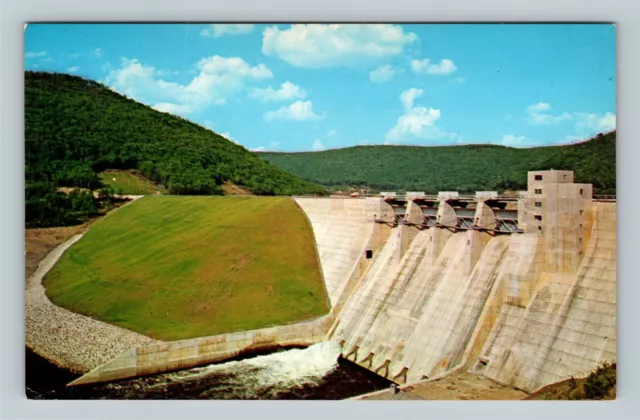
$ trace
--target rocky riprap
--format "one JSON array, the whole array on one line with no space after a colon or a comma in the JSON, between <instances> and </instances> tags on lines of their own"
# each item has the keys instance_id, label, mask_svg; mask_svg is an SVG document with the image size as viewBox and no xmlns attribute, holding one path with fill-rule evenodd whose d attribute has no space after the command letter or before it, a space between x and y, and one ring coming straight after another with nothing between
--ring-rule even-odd
<instances>
[{"instance_id":1,"label":"rocky riprap","mask_svg":"<svg viewBox=\"0 0 640 420\"><path fill-rule=\"evenodd\" d=\"M42 357L59 366L77 373L85 373L107 362L132 348L150 344L158 341L146 336L75 313L55 305L47 297L41 280L67 249L81 238L84 233L75 235L49 253L40 263L34 274L27 279L26 286L25 329L25 345Z\"/></svg>"}]
</instances>

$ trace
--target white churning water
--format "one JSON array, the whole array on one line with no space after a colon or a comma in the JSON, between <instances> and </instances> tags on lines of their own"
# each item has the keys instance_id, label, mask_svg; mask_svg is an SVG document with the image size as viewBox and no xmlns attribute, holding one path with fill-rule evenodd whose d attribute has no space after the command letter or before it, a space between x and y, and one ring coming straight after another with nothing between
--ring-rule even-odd
<instances>
[{"instance_id":1,"label":"white churning water","mask_svg":"<svg viewBox=\"0 0 640 420\"><path fill-rule=\"evenodd\" d=\"M341 350L340 345L332 341L327 341L314 344L304 349L293 349L247 359L212 365L157 376L146 380L136 380L137 384L120 384L116 383L109 385L121 393L129 394L129 387L133 397L141 393L158 394L169 392L176 398L187 397L236 399L259 398L274 398L277 394L297 387L319 385L324 377L338 367L338 360Z\"/></svg>"}]
</instances>

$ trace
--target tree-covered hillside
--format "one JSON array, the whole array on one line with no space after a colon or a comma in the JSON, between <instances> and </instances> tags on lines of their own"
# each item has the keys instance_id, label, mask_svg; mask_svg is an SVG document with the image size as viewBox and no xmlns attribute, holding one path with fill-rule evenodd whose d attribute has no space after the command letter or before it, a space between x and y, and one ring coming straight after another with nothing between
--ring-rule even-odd
<instances>
[{"instance_id":1,"label":"tree-covered hillside","mask_svg":"<svg viewBox=\"0 0 640 420\"><path fill-rule=\"evenodd\" d=\"M165 185L170 194L222 194L221 184L228 182L247 187L256 195L286 195L324 192L324 188L302 180L258 158L255 154L209 130L181 118L157 111L119 94L96 82L71 75L39 72L25 72L25 163L27 210L27 221L45 221L67 204L61 196L55 196L55 187L78 187L94 189L102 187L98 174L105 169L136 169L154 182Z\"/></svg>"},{"instance_id":2,"label":"tree-covered hillside","mask_svg":"<svg viewBox=\"0 0 640 420\"><path fill-rule=\"evenodd\" d=\"M260 157L306 180L335 189L341 189L350 187L370 189L374 191L424 191L428 193L447 191L471 192L485 190L509 190L526 189L527 171L554 169L575 171L575 182L593 184L595 192L601 194L615 194L616 180L615 164L616 134L615 130L578 144L521 149L492 145L472 145L435 147L401 146L362 146L318 152L290 153L259 153Z\"/></svg>"}]
</instances>

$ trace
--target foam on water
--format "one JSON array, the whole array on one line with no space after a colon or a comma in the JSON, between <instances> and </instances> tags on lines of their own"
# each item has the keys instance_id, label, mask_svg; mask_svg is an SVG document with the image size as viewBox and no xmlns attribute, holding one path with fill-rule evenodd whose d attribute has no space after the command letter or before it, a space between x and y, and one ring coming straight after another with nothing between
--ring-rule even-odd
<instances>
[{"instance_id":1,"label":"foam on water","mask_svg":"<svg viewBox=\"0 0 640 420\"><path fill-rule=\"evenodd\" d=\"M131 395L164 393L168 390L176 395L187 392L191 395L196 394L201 398L274 398L279 393L298 387L318 385L324 377L338 367L338 360L341 350L340 346L332 341L317 343L305 349L293 349L243 360L205 366L139 380L136 385L117 383L109 386L121 393L129 394L128 387L133 391Z\"/></svg>"},{"instance_id":2,"label":"foam on water","mask_svg":"<svg viewBox=\"0 0 640 420\"><path fill-rule=\"evenodd\" d=\"M177 374L183 378L202 376L210 373L235 370L261 370L267 380L293 382L303 381L308 378L321 377L335 368L341 351L340 345L333 341L323 341L302 349L293 349L274 353L243 360L205 366L184 371Z\"/></svg>"}]
</instances>

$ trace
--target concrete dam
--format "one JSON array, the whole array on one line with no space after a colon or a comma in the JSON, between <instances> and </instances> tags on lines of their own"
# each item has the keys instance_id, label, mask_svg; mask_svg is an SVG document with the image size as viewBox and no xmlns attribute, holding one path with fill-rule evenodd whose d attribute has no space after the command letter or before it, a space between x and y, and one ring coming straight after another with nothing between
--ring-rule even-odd
<instances>
[{"instance_id":1,"label":"concrete dam","mask_svg":"<svg viewBox=\"0 0 640 420\"><path fill-rule=\"evenodd\" d=\"M332 309L328 315L308 323L138 347L85 375L71 384L101 382L217 362L252 347L329 340L340 343L343 357L402 385L437 378L463 369L530 392L548 384L572 377L586 375L602 361L616 361L616 203L608 200L594 200L591 184L575 184L571 171L542 171L528 173L528 189L515 197L502 197L494 192L479 192L473 197L461 197L455 192L442 192L433 197L416 191L402 196L384 192L381 197L351 198L293 198L307 216L314 233L318 255Z\"/></svg>"},{"instance_id":2,"label":"concrete dam","mask_svg":"<svg viewBox=\"0 0 640 420\"><path fill-rule=\"evenodd\" d=\"M573 184L573 173L568 171L529 172L528 189L517 198L502 199L492 192L479 192L474 199L462 199L454 192L446 192L430 199L422 193L408 193L403 200L389 193L382 199L296 199L311 219L332 303L339 310L327 337L343 344L343 356L401 384L443 376L458 369L465 369L530 392L548 384L574 376L585 375L601 362L616 360L616 203L593 201L591 184Z\"/></svg>"}]
</instances>

